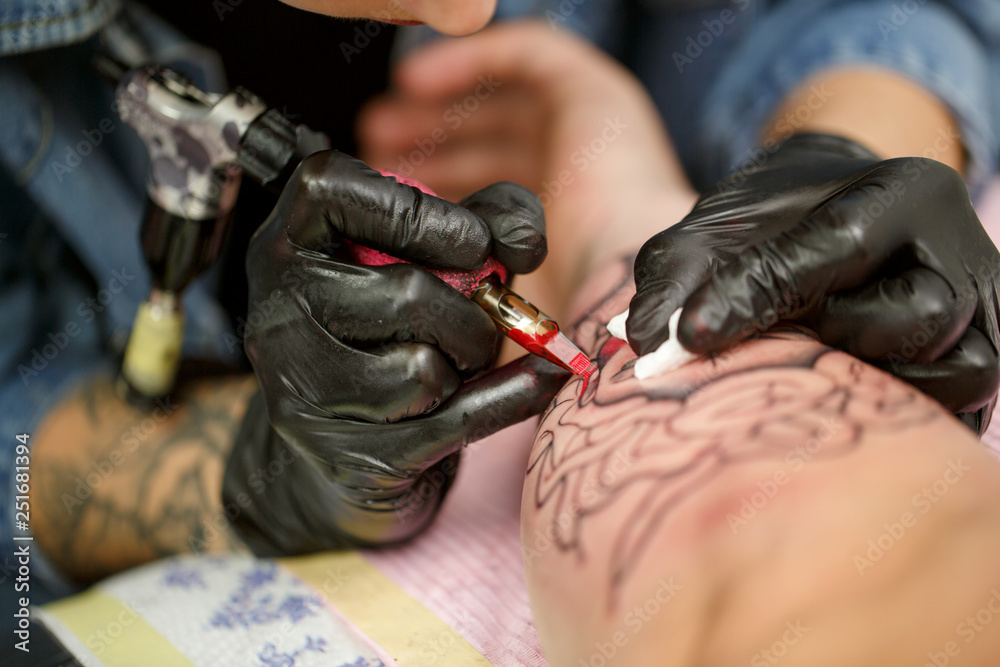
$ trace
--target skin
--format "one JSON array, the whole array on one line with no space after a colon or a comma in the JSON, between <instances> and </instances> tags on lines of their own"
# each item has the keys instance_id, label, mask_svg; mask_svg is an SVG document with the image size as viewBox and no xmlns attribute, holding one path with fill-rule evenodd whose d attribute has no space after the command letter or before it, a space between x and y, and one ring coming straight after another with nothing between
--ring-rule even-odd
<instances>
[{"instance_id":1,"label":"skin","mask_svg":"<svg viewBox=\"0 0 1000 667\"><path fill-rule=\"evenodd\" d=\"M790 124L782 119L796 118L795 111L804 105L811 112L798 131L828 133L846 137L865 146L883 158L918 156L930 157L964 173L965 155L958 127L946 106L912 81L892 71L875 67L844 67L821 71L801 84L789 94L774 113L765 134L765 140L781 141L789 134ZM816 109L809 105L815 87L826 91L828 100Z\"/></svg>"},{"instance_id":2,"label":"skin","mask_svg":"<svg viewBox=\"0 0 1000 667\"><path fill-rule=\"evenodd\" d=\"M522 502L522 542L535 619L551 665L595 664L642 666L774 664L809 666L923 664L930 654L952 651L951 664L989 666L1000 649L1000 627L969 622L1000 588L1000 570L994 556L1000 545L1000 465L959 422L918 391L840 352L829 350L801 330L772 331L713 359L700 359L661 377L640 381L632 375L633 352L610 337L603 324L626 306L631 295L630 257L597 271L580 292L575 340L601 364L585 391L579 378L567 384L542 418L531 453ZM932 611L915 600L934 601Z\"/></svg>"},{"instance_id":3,"label":"skin","mask_svg":"<svg viewBox=\"0 0 1000 667\"><path fill-rule=\"evenodd\" d=\"M254 377L198 381L166 399L149 413L138 412L119 400L109 382L101 379L87 386L52 410L32 439L31 523L37 543L66 575L85 583L157 558L184 552L219 552L245 549L222 519L221 482L226 460L249 398L257 385Z\"/></svg>"},{"instance_id":4,"label":"skin","mask_svg":"<svg viewBox=\"0 0 1000 667\"><path fill-rule=\"evenodd\" d=\"M456 36L470 34L484 27L495 12L496 0L283 0L287 4L306 10L338 17L357 18L403 24L424 23L444 34Z\"/></svg>"},{"instance_id":5,"label":"skin","mask_svg":"<svg viewBox=\"0 0 1000 667\"><path fill-rule=\"evenodd\" d=\"M418 166L412 175L446 196L457 196L480 181L513 180L540 193L548 220L573 221L562 225L547 225L549 255L540 269L517 280L516 288L559 321L572 292L588 271L631 249L619 231L625 228L648 237L661 230L665 221L679 220L696 200L654 106L629 72L590 45L537 21L497 25L471 38L438 42L408 57L395 73L398 95L374 103L360 121L364 157L381 168L398 169L418 138L431 137L439 129L447 138ZM474 112L452 116L456 102L461 106L469 99L478 102ZM488 96L482 87L481 76L498 83ZM463 120L454 131L452 117ZM393 143L383 142L383 130Z\"/></svg>"}]
</instances>

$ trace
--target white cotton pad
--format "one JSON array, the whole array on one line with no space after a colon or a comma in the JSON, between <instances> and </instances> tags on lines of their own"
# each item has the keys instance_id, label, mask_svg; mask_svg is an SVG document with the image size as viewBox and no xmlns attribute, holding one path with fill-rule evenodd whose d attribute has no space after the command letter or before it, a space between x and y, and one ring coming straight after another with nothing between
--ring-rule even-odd
<instances>
[{"instance_id":1,"label":"white cotton pad","mask_svg":"<svg viewBox=\"0 0 1000 667\"><path fill-rule=\"evenodd\" d=\"M677 325L682 311L679 307L670 317L668 323L669 338L655 351L641 357L637 360L633 369L635 377L641 380L661 375L677 368L699 357L684 349L677 339ZM607 328L612 335L627 341L625 323L630 311L627 310L609 321Z\"/></svg>"},{"instance_id":2,"label":"white cotton pad","mask_svg":"<svg viewBox=\"0 0 1000 667\"><path fill-rule=\"evenodd\" d=\"M615 337L623 340L627 340L626 329L626 321L630 312L627 308L624 312L612 318L607 325L607 330Z\"/></svg>"}]
</instances>

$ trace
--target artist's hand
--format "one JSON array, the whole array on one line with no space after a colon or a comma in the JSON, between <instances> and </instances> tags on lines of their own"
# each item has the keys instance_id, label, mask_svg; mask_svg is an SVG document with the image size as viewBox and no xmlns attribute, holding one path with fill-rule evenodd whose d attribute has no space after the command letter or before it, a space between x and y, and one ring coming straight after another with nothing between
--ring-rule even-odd
<instances>
[{"instance_id":1,"label":"artist's hand","mask_svg":"<svg viewBox=\"0 0 1000 667\"><path fill-rule=\"evenodd\" d=\"M226 467L223 488L224 509L244 542L259 556L300 554L329 549L380 546L408 539L430 525L457 472L460 448L542 411L568 378L566 370L531 354L465 384L444 406L425 416L380 425L314 414L302 415L302 428L295 444L283 438L269 423L263 394L257 394L250 403Z\"/></svg>"},{"instance_id":2,"label":"artist's hand","mask_svg":"<svg viewBox=\"0 0 1000 667\"><path fill-rule=\"evenodd\" d=\"M530 366L514 374L498 369L454 396L464 381L493 364L501 335L483 309L417 265L360 266L352 262L343 242L351 240L420 264L472 270L491 254L513 272L529 272L542 261L546 250L542 210L534 194L506 182L485 188L456 205L397 182L334 150L309 157L296 171L273 212L252 240L247 259L250 295L246 349L260 382L270 422L282 444L269 443L268 448L282 451L285 442L301 466L308 462L315 472L285 476L276 483L282 490L269 493L271 503L290 493L299 515L269 529L282 536L290 523L336 528L315 535L296 526L296 538L274 539L285 550L298 550L296 540L343 540L345 535L365 544L400 540L425 525L448 485L438 483L429 497L417 497L425 511L393 516L413 502L412 491L425 472L467 442L541 411L559 384L546 385ZM240 443L257 466L267 466L260 443ZM331 485L304 498L300 491L322 478ZM248 419L264 419L263 410L252 411Z\"/></svg>"},{"instance_id":3,"label":"artist's hand","mask_svg":"<svg viewBox=\"0 0 1000 667\"><path fill-rule=\"evenodd\" d=\"M760 164L734 173L708 191L682 222L646 242L636 261L637 293L632 302L627 327L630 342L639 355L654 350L667 338L667 319L679 306L684 308L678 327L679 341L690 350L701 353L718 351L769 326L779 319L804 321L827 343L886 369L942 402L975 430L984 431L996 399L998 380L998 282L1000 255L978 220L961 177L952 169L929 159L909 158L881 161L853 142L825 135L794 135Z\"/></svg>"}]
</instances>

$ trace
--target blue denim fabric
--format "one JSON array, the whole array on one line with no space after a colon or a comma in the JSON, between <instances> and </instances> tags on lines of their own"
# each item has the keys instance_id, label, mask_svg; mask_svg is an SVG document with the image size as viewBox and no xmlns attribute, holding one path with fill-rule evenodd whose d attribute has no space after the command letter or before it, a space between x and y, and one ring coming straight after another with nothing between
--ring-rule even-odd
<instances>
[{"instance_id":1,"label":"blue denim fabric","mask_svg":"<svg viewBox=\"0 0 1000 667\"><path fill-rule=\"evenodd\" d=\"M889 68L906 75L938 96L955 113L969 156L967 183L974 194L996 172L1000 141L1000 3L995 0L544 0L499 0L497 20L536 15L554 27L571 28L621 60L637 74L658 106L685 167L697 188L705 188L753 157L758 140L780 100L796 86L823 68L844 65L868 65ZM401 32L400 52L431 38L429 29L409 28Z\"/></svg>"},{"instance_id":2,"label":"blue denim fabric","mask_svg":"<svg viewBox=\"0 0 1000 667\"><path fill-rule=\"evenodd\" d=\"M114 112L110 87L89 67L96 40L92 38L67 47L0 58L0 382L0 597L3 610L13 598L13 534L23 534L13 523L13 459L17 433L36 435L40 419L73 389L100 376L110 377L127 338L138 303L148 295L150 279L142 259L138 237L145 201L145 181L148 162L138 137ZM238 339L233 335L228 317L215 298L212 273L197 281L184 295L186 318L184 352L187 356L233 362L242 353ZM188 72L201 70L201 79L217 89L222 85L213 53L201 64L202 48L188 48L180 37L138 9L131 16L148 32L146 42L163 62L184 63ZM31 601L37 604L75 590L45 560L37 544L32 546ZM10 15L6 5L0 15Z\"/></svg>"},{"instance_id":3,"label":"blue denim fabric","mask_svg":"<svg viewBox=\"0 0 1000 667\"><path fill-rule=\"evenodd\" d=\"M732 53L730 63L722 69L704 99L699 134L702 174L723 174L751 158L762 129L785 94L819 70L833 66L860 65L888 68L907 76L942 100L954 114L969 155L966 183L975 195L997 170L998 143L997 130L1000 125L1000 89L991 85L990 63L1000 63L1000 3L957 0L937 2L874 0L848 1L783 2L762 17ZM797 122L791 118L789 131ZM825 92L816 90L817 99Z\"/></svg>"},{"instance_id":4,"label":"blue denim fabric","mask_svg":"<svg viewBox=\"0 0 1000 667\"><path fill-rule=\"evenodd\" d=\"M0 56L20 53L70 44L87 38L103 27L120 8L120 0L3 0L0 4Z\"/></svg>"}]
</instances>

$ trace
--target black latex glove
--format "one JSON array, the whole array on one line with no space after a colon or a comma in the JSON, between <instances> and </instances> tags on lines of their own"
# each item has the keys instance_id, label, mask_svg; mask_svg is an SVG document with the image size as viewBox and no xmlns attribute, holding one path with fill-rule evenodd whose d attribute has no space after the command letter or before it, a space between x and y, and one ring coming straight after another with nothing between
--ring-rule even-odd
<instances>
[{"instance_id":1,"label":"black latex glove","mask_svg":"<svg viewBox=\"0 0 1000 667\"><path fill-rule=\"evenodd\" d=\"M268 421L262 393L253 397L226 467L223 488L224 511L244 542L259 556L291 555L329 549L381 546L408 539L426 527L434 517L457 471L460 448L542 411L570 376L565 370L537 356L526 356L469 382L438 409L425 416L380 425L319 417L313 420L316 438L313 445L292 446L277 434Z\"/></svg>"},{"instance_id":2,"label":"black latex glove","mask_svg":"<svg viewBox=\"0 0 1000 667\"><path fill-rule=\"evenodd\" d=\"M444 466L449 480L458 462L444 463L462 444L539 413L567 376L559 371L537 373L535 364L497 370L454 395L464 381L493 364L502 336L482 308L414 263L372 267L353 264L343 242L347 238L406 260L441 267L475 270L491 254L514 273L536 269L546 254L543 213L537 197L520 186L504 182L482 189L457 206L386 177L336 150L312 155L299 166L271 215L251 241L247 259L250 303L245 346L261 385L267 415L257 400L251 407L227 469L224 494L229 503L242 491L255 500L253 472L273 460L290 459L295 473L278 476L236 524L260 552L289 553L348 544L383 544L407 538L426 525L447 489L434 465Z\"/></svg>"},{"instance_id":3,"label":"black latex glove","mask_svg":"<svg viewBox=\"0 0 1000 667\"><path fill-rule=\"evenodd\" d=\"M677 336L684 347L696 353L717 352L766 328L779 319L800 321L816 331L822 341L889 371L933 397L981 434L986 429L996 398L998 383L998 282L1000 255L979 221L959 173L940 163L918 157L882 161L852 141L825 135L792 136L762 162L732 174L703 195L685 220L648 240L636 259L637 292L631 303L627 327L630 343L639 355L655 350L667 337L668 317L683 305Z\"/></svg>"}]
</instances>

